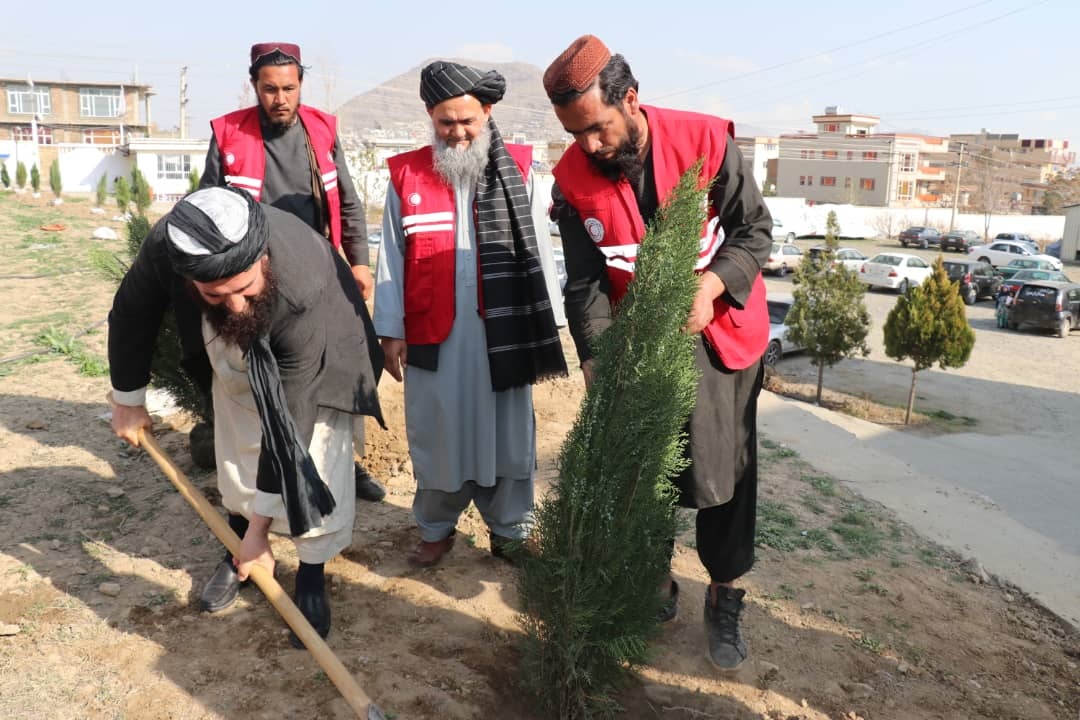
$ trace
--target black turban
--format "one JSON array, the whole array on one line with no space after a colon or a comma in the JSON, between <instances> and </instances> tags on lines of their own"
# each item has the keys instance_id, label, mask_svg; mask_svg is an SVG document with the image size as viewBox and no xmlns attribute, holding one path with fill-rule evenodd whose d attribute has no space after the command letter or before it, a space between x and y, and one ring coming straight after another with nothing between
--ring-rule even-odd
<instances>
[{"instance_id":1,"label":"black turban","mask_svg":"<svg viewBox=\"0 0 1080 720\"><path fill-rule=\"evenodd\" d=\"M175 271L181 276L200 282L208 282L231 277L247 270L266 252L268 231L265 215L257 202L245 191L229 187L211 187L193 192L176 204L167 218L168 252Z\"/></svg>"},{"instance_id":2,"label":"black turban","mask_svg":"<svg viewBox=\"0 0 1080 720\"><path fill-rule=\"evenodd\" d=\"M505 78L495 70L484 72L472 67L445 61L436 61L429 64L421 71L420 95L428 109L448 99L468 94L474 97L483 104L495 104L503 98L506 87Z\"/></svg>"}]
</instances>

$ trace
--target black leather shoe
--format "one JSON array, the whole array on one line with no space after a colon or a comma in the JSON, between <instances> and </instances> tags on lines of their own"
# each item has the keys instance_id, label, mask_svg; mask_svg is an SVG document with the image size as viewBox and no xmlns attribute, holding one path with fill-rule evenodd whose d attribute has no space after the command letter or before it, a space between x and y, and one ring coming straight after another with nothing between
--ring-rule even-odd
<instances>
[{"instance_id":1,"label":"black leather shoe","mask_svg":"<svg viewBox=\"0 0 1080 720\"><path fill-rule=\"evenodd\" d=\"M385 496L386 492L384 488L360 463L356 463L354 472L355 478L355 486L356 498L371 502L380 502Z\"/></svg>"},{"instance_id":2,"label":"black leather shoe","mask_svg":"<svg viewBox=\"0 0 1080 720\"><path fill-rule=\"evenodd\" d=\"M214 613L226 609L234 603L238 595L240 584L231 556L220 562L200 593L200 605L203 611Z\"/></svg>"},{"instance_id":3,"label":"black leather shoe","mask_svg":"<svg viewBox=\"0 0 1080 720\"><path fill-rule=\"evenodd\" d=\"M328 598L324 588L317 592L311 593L296 593L295 603L305 617L320 636L325 639L329 634L331 623L331 613ZM300 649L304 647L303 643L295 633L290 633L290 641L293 647Z\"/></svg>"}]
</instances>

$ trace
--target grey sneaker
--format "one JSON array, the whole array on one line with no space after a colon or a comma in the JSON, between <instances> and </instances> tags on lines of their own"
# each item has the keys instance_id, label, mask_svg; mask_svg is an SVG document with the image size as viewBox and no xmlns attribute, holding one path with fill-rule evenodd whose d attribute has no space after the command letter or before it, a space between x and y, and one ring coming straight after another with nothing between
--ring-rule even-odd
<instances>
[{"instance_id":1,"label":"grey sneaker","mask_svg":"<svg viewBox=\"0 0 1080 720\"><path fill-rule=\"evenodd\" d=\"M704 610L704 621L709 641L709 660L722 672L732 672L738 669L747 657L747 648L742 636L739 622L745 590L716 585L716 596L715 601L710 597L711 593L707 588Z\"/></svg>"}]
</instances>

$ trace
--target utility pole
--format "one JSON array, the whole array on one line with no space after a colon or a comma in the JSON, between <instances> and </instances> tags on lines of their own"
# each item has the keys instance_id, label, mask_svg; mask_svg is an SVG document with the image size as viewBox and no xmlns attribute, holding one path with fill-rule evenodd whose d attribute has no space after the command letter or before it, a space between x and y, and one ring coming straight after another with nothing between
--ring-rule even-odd
<instances>
[{"instance_id":1,"label":"utility pole","mask_svg":"<svg viewBox=\"0 0 1080 720\"><path fill-rule=\"evenodd\" d=\"M959 159L957 166L956 185L955 185L952 209L949 228L949 233L954 230L955 219L960 191L960 181L963 165L964 143L960 142Z\"/></svg>"},{"instance_id":2,"label":"utility pole","mask_svg":"<svg viewBox=\"0 0 1080 720\"><path fill-rule=\"evenodd\" d=\"M188 102L187 95L187 66L182 66L180 76L179 101L179 133L180 139L185 139L187 134L186 111L186 106Z\"/></svg>"}]
</instances>

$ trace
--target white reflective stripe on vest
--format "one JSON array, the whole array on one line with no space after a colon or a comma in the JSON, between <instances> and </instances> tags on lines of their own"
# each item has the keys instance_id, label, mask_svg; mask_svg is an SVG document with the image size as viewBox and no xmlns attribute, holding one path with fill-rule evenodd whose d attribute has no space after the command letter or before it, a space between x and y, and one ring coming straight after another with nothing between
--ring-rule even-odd
<instances>
[{"instance_id":1,"label":"white reflective stripe on vest","mask_svg":"<svg viewBox=\"0 0 1080 720\"><path fill-rule=\"evenodd\" d=\"M407 215L403 215L401 221L403 227L408 227L415 224L422 223L426 223L452 221L454 217L453 212L449 211L440 212L421 214Z\"/></svg>"},{"instance_id":2,"label":"white reflective stripe on vest","mask_svg":"<svg viewBox=\"0 0 1080 720\"><path fill-rule=\"evenodd\" d=\"M430 223L426 224L420 224L409 227L404 230L406 236L420 232L433 232L450 231L454 229L453 223Z\"/></svg>"},{"instance_id":3,"label":"white reflective stripe on vest","mask_svg":"<svg viewBox=\"0 0 1080 720\"><path fill-rule=\"evenodd\" d=\"M336 168L322 175L321 177L324 184L337 180L337 173Z\"/></svg>"}]
</instances>

